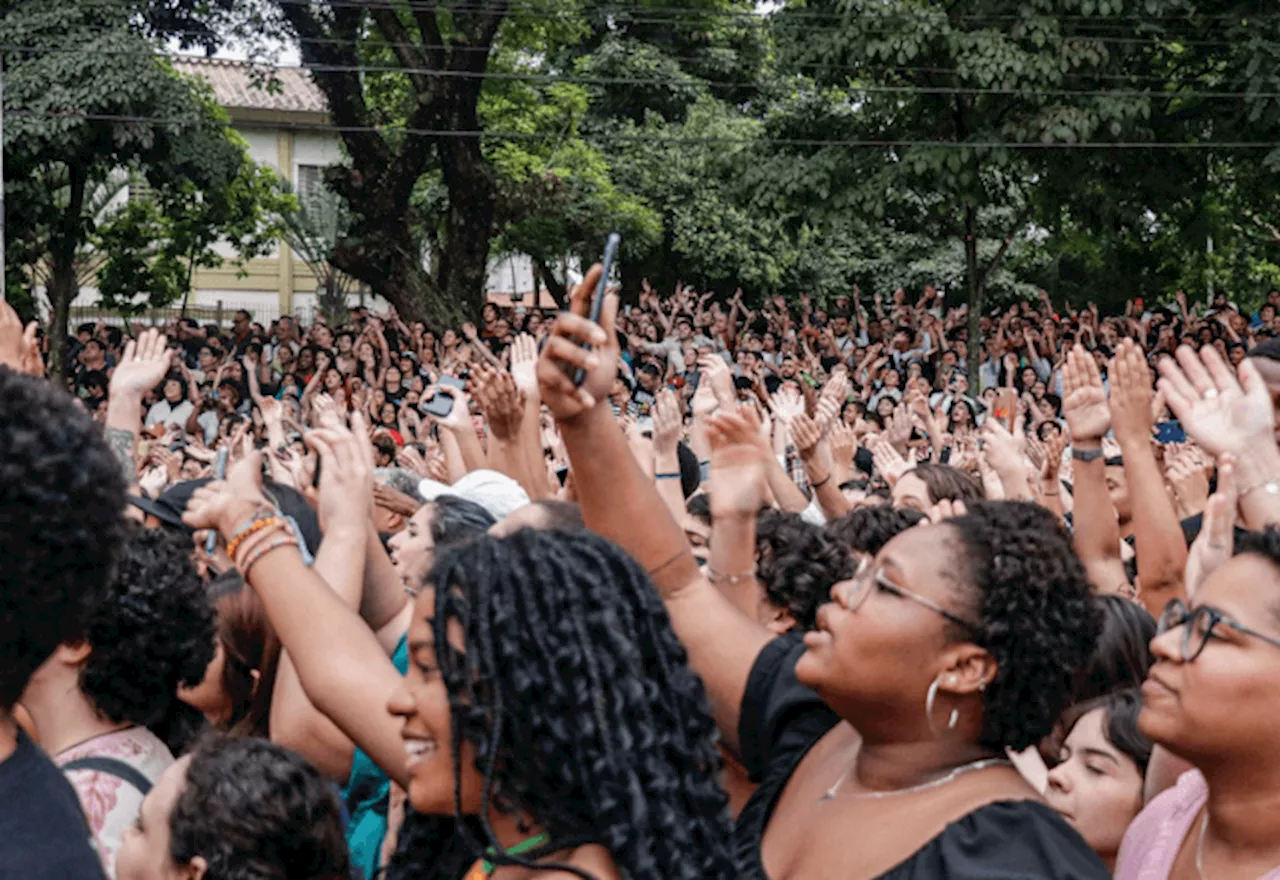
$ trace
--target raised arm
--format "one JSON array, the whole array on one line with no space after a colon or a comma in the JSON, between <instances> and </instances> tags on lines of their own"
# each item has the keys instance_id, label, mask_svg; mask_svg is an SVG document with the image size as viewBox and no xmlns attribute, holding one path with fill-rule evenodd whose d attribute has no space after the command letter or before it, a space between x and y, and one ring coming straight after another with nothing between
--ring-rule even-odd
<instances>
[{"instance_id":1,"label":"raised arm","mask_svg":"<svg viewBox=\"0 0 1280 880\"><path fill-rule=\"evenodd\" d=\"M1096 590L1107 593L1127 591L1129 585L1120 554L1120 535L1116 513L1106 486L1102 439L1110 429L1110 415L1099 371L1091 355L1078 345L1069 353L1066 367L1064 413L1070 428L1073 460L1073 516L1075 548L1085 566Z\"/></svg>"},{"instance_id":2,"label":"raised arm","mask_svg":"<svg viewBox=\"0 0 1280 880\"><path fill-rule=\"evenodd\" d=\"M308 700L403 787L409 785L398 721L386 711L388 701L401 685L401 677L367 625L303 560L294 544L273 545L280 533L264 529L235 548L237 566L246 571L246 578L262 602L274 630L294 663ZM194 528L217 528L225 540L234 539L248 522L268 511L259 486L261 455L255 452L238 463L225 483L215 482L198 490L188 505L183 521ZM333 450L322 454L322 474L351 465Z\"/></svg>"},{"instance_id":3,"label":"raised arm","mask_svg":"<svg viewBox=\"0 0 1280 880\"><path fill-rule=\"evenodd\" d=\"M606 401L616 376L619 351L613 329L619 301L615 292L607 296L599 326L585 318L601 269L596 265L573 294L571 311L560 314L537 365L543 400L557 418L572 465L578 497L587 525L628 551L648 571L665 602L675 630L689 652L690 662L707 686L723 738L736 750L738 720L746 683L755 658L771 637L766 629L740 612L701 574L683 532L635 461ZM741 451L721 441L720 455L756 454L754 450ZM578 367L587 371L583 385L576 387L571 376ZM590 353L581 346L585 341L596 347Z\"/></svg>"},{"instance_id":4,"label":"raised arm","mask_svg":"<svg viewBox=\"0 0 1280 880\"><path fill-rule=\"evenodd\" d=\"M1110 404L1114 434L1121 447L1131 502L1133 530L1142 604L1157 618L1171 598L1185 598L1184 578L1187 556L1187 548L1176 510L1165 485L1164 477L1151 446L1152 423L1151 416L1152 376L1141 348L1129 338L1121 341L1111 366Z\"/></svg>"}]
</instances>

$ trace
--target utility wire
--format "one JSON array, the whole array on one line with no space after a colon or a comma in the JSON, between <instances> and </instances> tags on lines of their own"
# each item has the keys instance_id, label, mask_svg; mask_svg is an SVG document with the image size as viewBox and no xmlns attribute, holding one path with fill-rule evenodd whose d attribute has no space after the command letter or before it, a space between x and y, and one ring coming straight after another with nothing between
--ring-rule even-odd
<instances>
[{"instance_id":1,"label":"utility wire","mask_svg":"<svg viewBox=\"0 0 1280 880\"><path fill-rule=\"evenodd\" d=\"M714 80L691 76L686 80L674 78L600 77L563 74L459 71L440 68L417 68L394 65L341 65L321 64L299 65L257 64L261 70L303 70L315 73L388 73L456 79L510 81L550 84L561 83L602 86L611 85L650 86L700 85L729 88L752 88L761 86L757 81ZM1129 98L1243 100L1280 99L1280 92L1245 91L1094 89L1057 89L914 85L897 86L862 84L851 82L840 87L856 94L910 95L915 94L981 96L1071 98ZM86 50L82 48L31 48L0 43L0 52L41 56L67 54L78 56L94 55L163 58L170 57L158 53L127 50Z\"/></svg>"},{"instance_id":2,"label":"utility wire","mask_svg":"<svg viewBox=\"0 0 1280 880\"><path fill-rule=\"evenodd\" d=\"M943 141L912 139L841 139L697 136L674 136L644 133L601 132L577 135L584 140L605 140L621 142L679 144L756 145L772 146L872 148L881 149L921 147L948 149L1039 151L1061 151L1082 150L1092 152L1119 151L1247 150L1280 148L1280 141L1194 142L1091 142L1079 143L1057 142ZM564 132L528 132L406 128L393 125L352 126L315 123L273 123L273 127L317 133L385 133L433 138L487 138L513 140L561 140ZM16 109L5 111L5 118L29 116L87 121L181 127L193 124L191 119L170 119L138 115L39 112Z\"/></svg>"}]
</instances>

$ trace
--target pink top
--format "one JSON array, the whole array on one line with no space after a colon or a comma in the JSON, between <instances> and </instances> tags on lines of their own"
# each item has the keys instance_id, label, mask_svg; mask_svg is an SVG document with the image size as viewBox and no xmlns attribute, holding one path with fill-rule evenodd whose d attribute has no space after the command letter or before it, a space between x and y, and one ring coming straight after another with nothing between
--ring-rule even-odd
<instances>
[{"instance_id":1,"label":"pink top","mask_svg":"<svg viewBox=\"0 0 1280 880\"><path fill-rule=\"evenodd\" d=\"M114 861L125 831L137 818L144 795L130 784L111 774L88 770L73 770L65 773L76 790L93 834L108 877L115 878ZM98 737L64 751L53 759L59 767L81 758L96 756L118 759L132 766L154 784L166 768L174 762L174 758L164 743L144 727L133 727Z\"/></svg>"},{"instance_id":2,"label":"pink top","mask_svg":"<svg viewBox=\"0 0 1280 880\"><path fill-rule=\"evenodd\" d=\"M1166 880L1188 834L1199 832L1198 820L1208 795L1207 783L1199 770L1191 770L1181 775L1175 786L1154 798L1130 825L1120 849L1115 874L1116 880ZM1258 880L1280 880L1280 867L1263 876Z\"/></svg>"}]
</instances>

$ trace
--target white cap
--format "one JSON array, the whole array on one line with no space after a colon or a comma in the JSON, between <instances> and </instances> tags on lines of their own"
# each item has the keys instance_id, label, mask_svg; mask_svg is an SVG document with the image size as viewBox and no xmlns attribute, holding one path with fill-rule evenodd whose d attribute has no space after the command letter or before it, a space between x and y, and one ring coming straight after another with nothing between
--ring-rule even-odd
<instances>
[{"instance_id":1,"label":"white cap","mask_svg":"<svg viewBox=\"0 0 1280 880\"><path fill-rule=\"evenodd\" d=\"M530 503L529 496L519 483L510 477L493 470L482 469L470 472L452 486L429 479L423 479L418 486L420 495L429 502L442 495L453 495L478 504L499 520Z\"/></svg>"}]
</instances>

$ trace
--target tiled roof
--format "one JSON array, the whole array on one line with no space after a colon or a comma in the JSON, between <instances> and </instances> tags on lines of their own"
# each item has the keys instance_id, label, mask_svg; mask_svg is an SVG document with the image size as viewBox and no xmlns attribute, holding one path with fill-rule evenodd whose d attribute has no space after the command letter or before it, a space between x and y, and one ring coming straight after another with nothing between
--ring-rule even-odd
<instances>
[{"instance_id":1,"label":"tiled roof","mask_svg":"<svg viewBox=\"0 0 1280 880\"><path fill-rule=\"evenodd\" d=\"M211 85L220 105L228 109L242 109L316 113L327 113L327 106L324 96L305 69L294 67L258 69L264 75L262 83L256 78L254 66L247 62L224 59L214 59L192 56L171 56L172 63L179 72L200 77ZM268 89L266 76L274 76L280 87Z\"/></svg>"}]
</instances>

